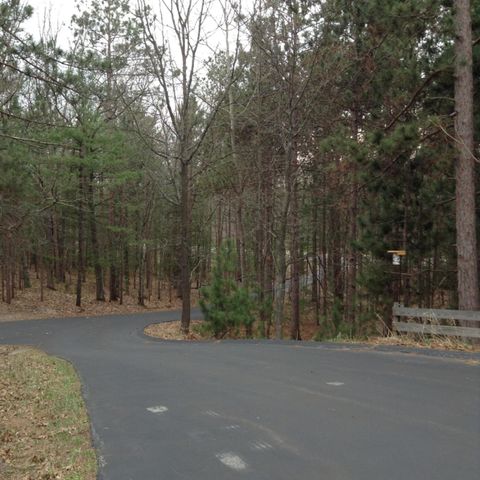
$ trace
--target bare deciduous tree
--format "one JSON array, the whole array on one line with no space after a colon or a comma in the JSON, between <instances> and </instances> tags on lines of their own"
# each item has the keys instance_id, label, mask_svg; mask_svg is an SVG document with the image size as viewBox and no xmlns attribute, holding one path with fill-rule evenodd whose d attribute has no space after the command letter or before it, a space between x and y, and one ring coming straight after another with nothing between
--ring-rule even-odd
<instances>
[{"instance_id":1,"label":"bare deciduous tree","mask_svg":"<svg viewBox=\"0 0 480 480\"><path fill-rule=\"evenodd\" d=\"M153 15L152 9L142 0L138 13L142 28L144 46L148 61L148 66L152 79L152 104L164 129L169 134L161 139L163 146L161 157L174 164L174 171L179 173L178 201L180 221L180 241L179 250L180 284L182 299L182 330L188 334L190 323L191 256L192 188L192 167L202 145L220 107L225 100L234 77L235 59L231 64L222 91L212 104L205 104L200 97L199 73L202 67L201 53L206 44L208 33L208 24L211 0L174 0L162 1L159 6L158 16ZM173 148L169 148L165 144L169 138L173 140Z\"/></svg>"}]
</instances>

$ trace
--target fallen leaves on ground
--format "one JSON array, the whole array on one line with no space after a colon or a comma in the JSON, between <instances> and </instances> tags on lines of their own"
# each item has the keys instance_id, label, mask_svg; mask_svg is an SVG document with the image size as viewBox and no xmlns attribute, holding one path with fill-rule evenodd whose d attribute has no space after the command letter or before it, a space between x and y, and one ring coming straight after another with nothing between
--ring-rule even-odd
<instances>
[{"instance_id":1,"label":"fallen leaves on ground","mask_svg":"<svg viewBox=\"0 0 480 480\"><path fill-rule=\"evenodd\" d=\"M199 320L192 320L190 323L190 333L186 336L181 330L181 322L179 321L167 322L148 325L143 331L146 335L166 340L205 340L211 338L210 336L201 332L200 326L202 325L203 321Z\"/></svg>"},{"instance_id":2,"label":"fallen leaves on ground","mask_svg":"<svg viewBox=\"0 0 480 480\"><path fill-rule=\"evenodd\" d=\"M93 277L89 276L83 286L82 303L82 308L75 307L76 299L74 279L70 277L66 284L55 284L55 290L44 288L44 298L41 302L40 280L36 278L35 271L30 273L32 287L15 290L15 297L10 305L0 301L0 321L20 320L59 317L90 316L96 316L114 314L146 312L144 311L177 309L181 309L181 300L177 297L176 292L162 289L158 300L158 291L146 292L145 306L138 305L138 294L132 283L130 287L130 294L124 294L123 305L117 301L111 302L107 300L102 302L95 299L95 282ZM195 304L198 295L198 290L192 290L192 300ZM107 288L105 294L108 299Z\"/></svg>"}]
</instances>

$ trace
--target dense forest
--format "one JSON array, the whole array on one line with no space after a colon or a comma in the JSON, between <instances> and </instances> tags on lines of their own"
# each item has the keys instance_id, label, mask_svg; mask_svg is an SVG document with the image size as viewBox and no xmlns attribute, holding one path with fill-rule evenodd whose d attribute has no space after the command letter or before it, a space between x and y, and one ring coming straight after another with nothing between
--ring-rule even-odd
<instances>
[{"instance_id":1,"label":"dense forest","mask_svg":"<svg viewBox=\"0 0 480 480\"><path fill-rule=\"evenodd\" d=\"M31 34L24 27L35 6L16 0L0 0L0 253L2 302L10 303L20 289L28 289L34 274L48 290L64 284L76 292L76 304L81 307L86 277L95 278L97 302L120 302L134 290L140 306L170 287L183 300L182 329L189 331L191 291L201 290L206 298L217 302L223 287L235 292L235 309L254 300L255 331L262 336L301 338L301 317L309 313L324 330L362 334L382 319L388 327L393 302L426 307L478 308L478 285L475 200L478 183L474 173L480 135L480 1L457 0L258 0L243 6L223 0L165 0L159 4L145 0L80 0L71 24L71 41L65 46L47 16L40 35Z\"/></svg>"}]
</instances>

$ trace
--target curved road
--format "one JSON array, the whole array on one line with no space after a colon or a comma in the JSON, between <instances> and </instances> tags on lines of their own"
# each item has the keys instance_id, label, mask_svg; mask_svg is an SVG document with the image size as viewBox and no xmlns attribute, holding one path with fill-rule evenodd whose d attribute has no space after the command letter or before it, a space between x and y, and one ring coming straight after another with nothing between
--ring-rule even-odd
<instances>
[{"instance_id":1,"label":"curved road","mask_svg":"<svg viewBox=\"0 0 480 480\"><path fill-rule=\"evenodd\" d=\"M0 343L33 345L73 362L82 380L100 463L99 479L120 480L208 480L225 479L282 480L415 480L478 479L480 468L480 367L467 356L422 355L395 350L377 351L365 347L265 342L223 342L203 343L161 342L143 337L142 330L147 323L179 317L178 311L124 316L26 321L0 324Z\"/></svg>"}]
</instances>

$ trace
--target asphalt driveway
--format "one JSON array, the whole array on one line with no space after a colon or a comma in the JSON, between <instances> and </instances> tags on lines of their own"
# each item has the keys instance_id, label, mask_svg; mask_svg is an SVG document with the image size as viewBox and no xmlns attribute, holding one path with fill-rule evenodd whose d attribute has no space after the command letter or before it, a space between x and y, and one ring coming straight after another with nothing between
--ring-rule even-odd
<instances>
[{"instance_id":1,"label":"asphalt driveway","mask_svg":"<svg viewBox=\"0 0 480 480\"><path fill-rule=\"evenodd\" d=\"M153 322L179 318L178 311L109 317L41 320L0 323L0 343L32 345L73 362L81 378L100 462L99 479L118 480L205 480L228 479L281 480L444 480L478 479L480 475L480 367L467 355L426 355L389 349L378 351L361 347L265 342L215 342L197 343L157 341L142 336L143 326Z\"/></svg>"}]
</instances>

